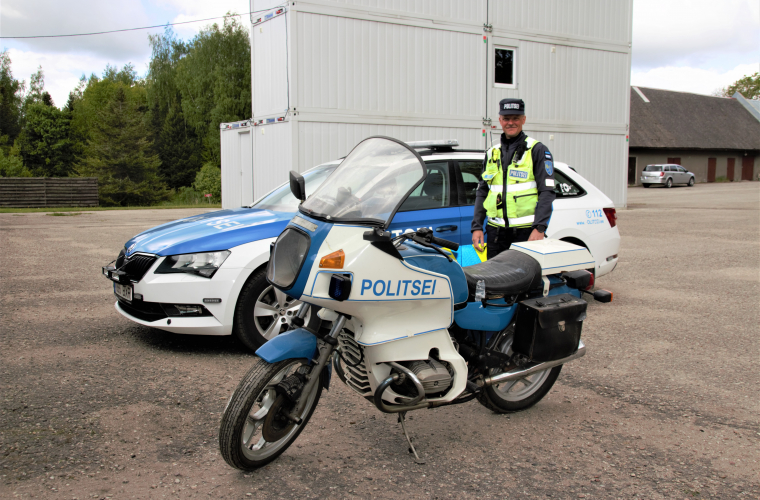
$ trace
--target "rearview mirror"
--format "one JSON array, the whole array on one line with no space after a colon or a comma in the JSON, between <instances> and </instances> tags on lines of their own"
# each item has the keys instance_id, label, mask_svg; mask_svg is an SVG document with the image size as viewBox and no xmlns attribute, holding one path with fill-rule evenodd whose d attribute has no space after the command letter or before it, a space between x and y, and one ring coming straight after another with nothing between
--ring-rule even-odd
<instances>
[{"instance_id":1,"label":"rearview mirror","mask_svg":"<svg viewBox=\"0 0 760 500\"><path fill-rule=\"evenodd\" d=\"M298 199L302 201L306 200L305 189L305 183L304 178L294 171L290 171L289 177L290 181L290 189L293 195Z\"/></svg>"}]
</instances>

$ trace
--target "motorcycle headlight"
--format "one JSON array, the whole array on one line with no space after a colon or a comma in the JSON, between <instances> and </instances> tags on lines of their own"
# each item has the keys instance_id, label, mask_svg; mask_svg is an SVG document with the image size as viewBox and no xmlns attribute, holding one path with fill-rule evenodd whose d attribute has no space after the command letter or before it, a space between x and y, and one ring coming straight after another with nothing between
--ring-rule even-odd
<instances>
[{"instance_id":1,"label":"motorcycle headlight","mask_svg":"<svg viewBox=\"0 0 760 500\"><path fill-rule=\"evenodd\" d=\"M195 274L210 279L230 254L229 250L224 251L208 252L189 254L175 255L166 257L156 270L155 274L184 273Z\"/></svg>"}]
</instances>

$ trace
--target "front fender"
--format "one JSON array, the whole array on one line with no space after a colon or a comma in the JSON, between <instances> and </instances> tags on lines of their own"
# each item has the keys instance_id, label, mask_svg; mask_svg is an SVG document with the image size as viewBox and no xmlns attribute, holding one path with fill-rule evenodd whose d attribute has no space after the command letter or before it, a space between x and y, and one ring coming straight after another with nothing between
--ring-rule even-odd
<instances>
[{"instance_id":1,"label":"front fender","mask_svg":"<svg viewBox=\"0 0 760 500\"><path fill-rule=\"evenodd\" d=\"M256 351L256 355L263 359L269 363L275 363L283 360L305 358L310 361L316 356L317 339L313 334L302 328L299 328L280 334L267 342Z\"/></svg>"},{"instance_id":2,"label":"front fender","mask_svg":"<svg viewBox=\"0 0 760 500\"><path fill-rule=\"evenodd\" d=\"M306 359L311 361L317 357L317 337L303 328L298 328L281 334L267 342L257 350L255 354L268 363L274 363L289 359ZM322 371L321 376L323 386L328 390L332 371L332 366L328 360L328 364Z\"/></svg>"}]
</instances>

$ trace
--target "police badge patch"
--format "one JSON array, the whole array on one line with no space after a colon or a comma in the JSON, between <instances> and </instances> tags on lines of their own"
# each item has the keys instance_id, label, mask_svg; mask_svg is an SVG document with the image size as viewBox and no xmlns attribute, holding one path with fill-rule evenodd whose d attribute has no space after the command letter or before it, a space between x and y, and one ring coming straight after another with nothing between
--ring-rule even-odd
<instances>
[{"instance_id":1,"label":"police badge patch","mask_svg":"<svg viewBox=\"0 0 760 500\"><path fill-rule=\"evenodd\" d=\"M546 172L550 177L553 173L553 163L550 161L545 161L545 168Z\"/></svg>"}]
</instances>

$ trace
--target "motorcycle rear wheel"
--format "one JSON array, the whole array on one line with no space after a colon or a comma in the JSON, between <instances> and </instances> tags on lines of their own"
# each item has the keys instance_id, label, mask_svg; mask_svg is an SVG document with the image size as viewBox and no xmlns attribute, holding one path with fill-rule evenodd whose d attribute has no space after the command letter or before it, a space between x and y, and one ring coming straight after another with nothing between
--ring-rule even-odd
<instances>
[{"instance_id":1,"label":"motorcycle rear wheel","mask_svg":"<svg viewBox=\"0 0 760 500\"><path fill-rule=\"evenodd\" d=\"M550 390L556 381L562 368L562 365L533 374L517 380L509 381L484 388L478 395L478 401L486 407L497 413L512 413L528 409L538 403ZM511 348L514 330L511 326L502 333L502 337L498 341L500 351L506 354L512 354ZM499 369L491 369L490 375L501 373Z\"/></svg>"},{"instance_id":2,"label":"motorcycle rear wheel","mask_svg":"<svg viewBox=\"0 0 760 500\"><path fill-rule=\"evenodd\" d=\"M219 433L219 443L222 456L230 466L245 471L252 471L272 461L285 451L295 440L306 425L318 403L322 390L320 382L308 396L306 407L300 417L303 423L295 425L278 440L273 442L266 441L263 436L263 426L269 411L277 400L276 385L303 365L307 364L307 360L286 360L271 364L257 357L253 366L243 378L231 397L222 416Z\"/></svg>"}]
</instances>

